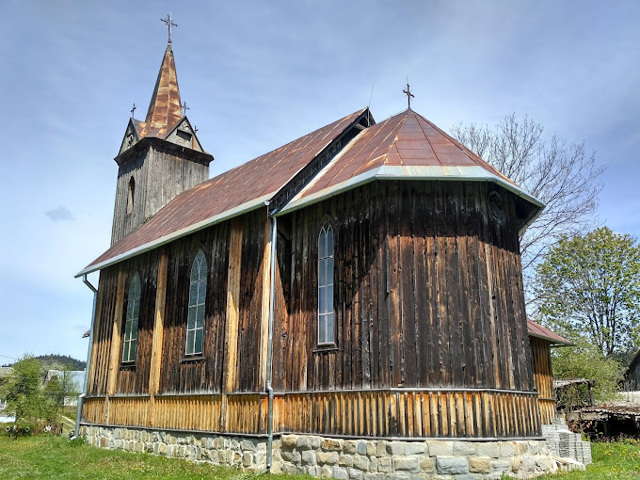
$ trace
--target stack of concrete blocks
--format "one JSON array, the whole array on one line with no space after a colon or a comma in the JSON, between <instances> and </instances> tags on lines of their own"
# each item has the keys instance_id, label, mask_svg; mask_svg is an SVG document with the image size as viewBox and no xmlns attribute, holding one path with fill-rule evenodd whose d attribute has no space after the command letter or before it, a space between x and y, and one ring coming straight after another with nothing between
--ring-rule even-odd
<instances>
[{"instance_id":1,"label":"stack of concrete blocks","mask_svg":"<svg viewBox=\"0 0 640 480\"><path fill-rule=\"evenodd\" d=\"M580 434L570 432L563 418L554 418L551 425L542 425L542 435L546 438L550 451L555 455L559 457L572 459L585 465L592 464L591 447L589 441L583 441Z\"/></svg>"}]
</instances>

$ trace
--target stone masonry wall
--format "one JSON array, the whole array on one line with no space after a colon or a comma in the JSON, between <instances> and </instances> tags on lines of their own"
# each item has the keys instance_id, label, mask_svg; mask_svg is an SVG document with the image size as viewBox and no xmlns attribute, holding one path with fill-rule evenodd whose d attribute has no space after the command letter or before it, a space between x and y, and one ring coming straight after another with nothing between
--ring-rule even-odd
<instances>
[{"instance_id":1,"label":"stone masonry wall","mask_svg":"<svg viewBox=\"0 0 640 480\"><path fill-rule=\"evenodd\" d=\"M421 441L349 440L303 435L285 435L274 439L272 472L306 473L318 477L331 477L343 480L418 480L422 479L449 480L494 479L506 474L518 478L531 478L538 475L557 471L557 466L544 440L496 441L428 440ZM266 438L208 436L175 432L148 431L144 430L84 426L80 431L90 444L105 448L151 453L195 461L205 461L219 465L234 466L252 472L263 471L266 466Z\"/></svg>"},{"instance_id":2,"label":"stone masonry wall","mask_svg":"<svg viewBox=\"0 0 640 480\"><path fill-rule=\"evenodd\" d=\"M204 434L193 434L176 432L154 431L109 427L82 426L79 433L89 444L103 448L116 449L140 453L144 452L176 458L181 458L191 461L209 462L217 465L232 466L252 472L258 472L264 470L266 466L266 438L208 436Z\"/></svg>"},{"instance_id":3,"label":"stone masonry wall","mask_svg":"<svg viewBox=\"0 0 640 480\"><path fill-rule=\"evenodd\" d=\"M484 441L432 440L419 441L347 440L311 436L283 435L274 454L273 472L305 473L316 476L358 480L381 480L385 479L412 480L422 479L463 480L487 478L500 478L504 473L518 478L528 478L545 473L555 472L557 468L544 441Z\"/></svg>"}]
</instances>

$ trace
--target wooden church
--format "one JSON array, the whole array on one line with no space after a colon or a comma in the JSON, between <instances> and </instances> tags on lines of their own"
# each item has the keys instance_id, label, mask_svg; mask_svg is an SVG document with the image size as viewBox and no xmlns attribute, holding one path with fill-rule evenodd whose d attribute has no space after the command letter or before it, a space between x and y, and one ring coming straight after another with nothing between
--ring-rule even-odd
<instances>
[{"instance_id":1,"label":"wooden church","mask_svg":"<svg viewBox=\"0 0 640 480\"><path fill-rule=\"evenodd\" d=\"M213 157L204 150L187 117L183 115L171 42L166 49L145 120L130 119L117 157L118 172L111 247L77 275L101 272L92 328L88 385L81 415L82 428L128 429L152 432L181 432L199 436L268 439L268 448L290 434L338 439L417 440L433 439L540 440L541 402L526 320L518 236L536 217L543 205L506 177L411 108L377 124L367 107L209 180L208 169Z\"/></svg>"}]
</instances>

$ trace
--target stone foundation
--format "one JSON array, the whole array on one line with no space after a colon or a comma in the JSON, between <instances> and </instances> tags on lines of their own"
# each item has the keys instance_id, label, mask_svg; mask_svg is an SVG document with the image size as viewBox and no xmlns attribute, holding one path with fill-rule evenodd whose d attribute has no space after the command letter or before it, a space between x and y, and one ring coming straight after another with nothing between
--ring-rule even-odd
<instances>
[{"instance_id":1,"label":"stone foundation","mask_svg":"<svg viewBox=\"0 0 640 480\"><path fill-rule=\"evenodd\" d=\"M531 478L540 474L556 472L558 468L545 440L474 441L450 440L397 441L360 439L350 440L304 435L284 435L274 438L272 472L306 473L318 477L331 477L345 480L422 479L459 480L500 478L504 473L516 478ZM233 466L257 473L266 468L266 438L236 437L174 432L151 431L125 428L83 426L80 431L89 444L105 448L151 453L195 461L204 461L219 465Z\"/></svg>"},{"instance_id":2,"label":"stone foundation","mask_svg":"<svg viewBox=\"0 0 640 480\"><path fill-rule=\"evenodd\" d=\"M194 434L177 432L153 431L113 427L81 426L80 433L89 444L103 448L116 449L140 453L144 452L169 457L185 459L189 461L208 462L217 465L232 466L252 472L258 472L266 469L266 438L258 438L219 436L210 436L206 434Z\"/></svg>"}]
</instances>

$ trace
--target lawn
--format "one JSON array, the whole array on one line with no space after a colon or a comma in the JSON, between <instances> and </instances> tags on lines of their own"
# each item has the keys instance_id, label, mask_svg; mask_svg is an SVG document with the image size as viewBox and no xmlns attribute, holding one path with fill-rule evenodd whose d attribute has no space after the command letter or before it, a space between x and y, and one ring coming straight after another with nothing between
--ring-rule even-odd
<instances>
[{"instance_id":1,"label":"lawn","mask_svg":"<svg viewBox=\"0 0 640 480\"><path fill-rule=\"evenodd\" d=\"M586 471L581 471L567 472L560 475L546 475L538 478L546 480L556 479L561 480L598 480L602 479L607 480L628 480L632 479L636 480L640 480L640 441L636 440L628 440L623 442L613 443L592 443L592 448L593 464L588 466Z\"/></svg>"},{"instance_id":2,"label":"lawn","mask_svg":"<svg viewBox=\"0 0 640 480\"><path fill-rule=\"evenodd\" d=\"M139 454L101 449L87 445L80 441L70 441L64 437L42 436L22 437L15 441L10 441L7 436L0 436L0 479L31 479L89 480L156 479L195 480L217 478L231 480L237 480L260 477L231 468L217 467L208 464L196 463L145 454ZM272 475L264 478L286 480L310 479L312 477L281 475Z\"/></svg>"},{"instance_id":3,"label":"lawn","mask_svg":"<svg viewBox=\"0 0 640 480\"><path fill-rule=\"evenodd\" d=\"M15 441L11 441L5 436L0 436L0 479L48 479L53 478L67 480L173 479L188 480L216 478L234 480L257 478L280 480L296 480L308 479L312 477L283 475L259 476L241 472L232 468L218 467L207 464L199 464L145 454L137 454L101 449L89 446L80 441L70 441L63 437L51 437L42 435L35 437L22 437ZM601 443L593 444L593 455L594 463L588 467L586 472L570 472L555 476L551 475L537 478L543 479L568 480L604 479L619 480L640 480L640 442L633 441L618 443Z\"/></svg>"}]
</instances>

